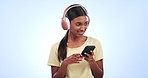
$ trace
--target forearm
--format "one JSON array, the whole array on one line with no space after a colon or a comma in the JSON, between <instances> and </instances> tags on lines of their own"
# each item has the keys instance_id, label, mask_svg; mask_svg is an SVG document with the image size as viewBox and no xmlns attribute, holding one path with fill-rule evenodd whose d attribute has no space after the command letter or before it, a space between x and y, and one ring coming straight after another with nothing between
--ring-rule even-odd
<instances>
[{"instance_id":1,"label":"forearm","mask_svg":"<svg viewBox=\"0 0 148 78\"><path fill-rule=\"evenodd\" d=\"M59 69L53 76L53 78L64 78L65 76L65 75L67 68L67 64L62 63L60 68Z\"/></svg>"},{"instance_id":2,"label":"forearm","mask_svg":"<svg viewBox=\"0 0 148 78\"><path fill-rule=\"evenodd\" d=\"M90 62L89 62L92 73L94 76L94 78L102 78L103 76L103 71L97 64L95 60L94 60Z\"/></svg>"}]
</instances>

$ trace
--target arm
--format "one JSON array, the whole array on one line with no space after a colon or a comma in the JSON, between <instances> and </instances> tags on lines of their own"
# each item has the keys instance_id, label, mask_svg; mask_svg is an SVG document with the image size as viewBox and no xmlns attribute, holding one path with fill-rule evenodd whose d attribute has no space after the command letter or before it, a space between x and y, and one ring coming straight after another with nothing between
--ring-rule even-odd
<instances>
[{"instance_id":1,"label":"arm","mask_svg":"<svg viewBox=\"0 0 148 78\"><path fill-rule=\"evenodd\" d=\"M74 54L70 56L66 58L65 58L60 67L52 66L51 69L52 74L52 78L65 78L66 73L68 64L79 63L79 61L82 61L82 57L80 57L80 54Z\"/></svg>"},{"instance_id":2,"label":"arm","mask_svg":"<svg viewBox=\"0 0 148 78\"><path fill-rule=\"evenodd\" d=\"M102 78L103 76L103 60L95 61L95 60L89 63L90 65L91 70L93 75L94 75L94 78Z\"/></svg>"},{"instance_id":3,"label":"arm","mask_svg":"<svg viewBox=\"0 0 148 78\"><path fill-rule=\"evenodd\" d=\"M67 69L67 65L63 63L62 63L61 67L51 66L52 78L64 78L65 77L65 73Z\"/></svg>"},{"instance_id":4,"label":"arm","mask_svg":"<svg viewBox=\"0 0 148 78\"><path fill-rule=\"evenodd\" d=\"M87 54L88 57L85 57L85 59L90 65L91 70L94 77L95 78L102 78L103 76L103 71L104 73L103 68L103 60L101 60L95 61L93 57L92 56L92 55Z\"/></svg>"}]
</instances>

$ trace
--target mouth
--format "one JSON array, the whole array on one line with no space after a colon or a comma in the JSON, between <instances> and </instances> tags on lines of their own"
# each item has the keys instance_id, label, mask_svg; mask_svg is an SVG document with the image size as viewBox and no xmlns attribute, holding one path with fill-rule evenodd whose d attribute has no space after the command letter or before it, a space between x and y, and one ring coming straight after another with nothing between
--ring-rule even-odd
<instances>
[{"instance_id":1,"label":"mouth","mask_svg":"<svg viewBox=\"0 0 148 78\"><path fill-rule=\"evenodd\" d=\"M84 31L78 31L79 36L80 35L83 35L84 33Z\"/></svg>"}]
</instances>

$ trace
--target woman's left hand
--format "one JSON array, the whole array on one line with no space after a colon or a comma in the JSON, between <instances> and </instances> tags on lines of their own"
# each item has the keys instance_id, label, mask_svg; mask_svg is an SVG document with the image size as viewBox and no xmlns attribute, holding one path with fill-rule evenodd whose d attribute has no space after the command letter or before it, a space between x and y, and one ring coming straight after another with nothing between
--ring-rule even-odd
<instances>
[{"instance_id":1,"label":"woman's left hand","mask_svg":"<svg viewBox=\"0 0 148 78\"><path fill-rule=\"evenodd\" d=\"M91 55L86 53L87 56L84 56L84 58L87 62L91 63L89 62L94 62L95 61L93 57L94 53L95 52L91 52L92 54Z\"/></svg>"}]
</instances>

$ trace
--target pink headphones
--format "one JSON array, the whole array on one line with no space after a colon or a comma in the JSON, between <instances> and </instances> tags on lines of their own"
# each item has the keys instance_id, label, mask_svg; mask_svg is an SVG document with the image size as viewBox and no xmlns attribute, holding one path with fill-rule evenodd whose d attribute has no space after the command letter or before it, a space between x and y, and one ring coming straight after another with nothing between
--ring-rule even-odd
<instances>
[{"instance_id":1,"label":"pink headphones","mask_svg":"<svg viewBox=\"0 0 148 78\"><path fill-rule=\"evenodd\" d=\"M79 4L76 4L68 6L65 10L62 18L61 23L63 30L68 30L70 28L70 24L69 20L66 16L67 13L71 8L79 6L83 8L83 10L87 13L86 9L82 6ZM88 21L90 21L89 17L88 16Z\"/></svg>"}]
</instances>

